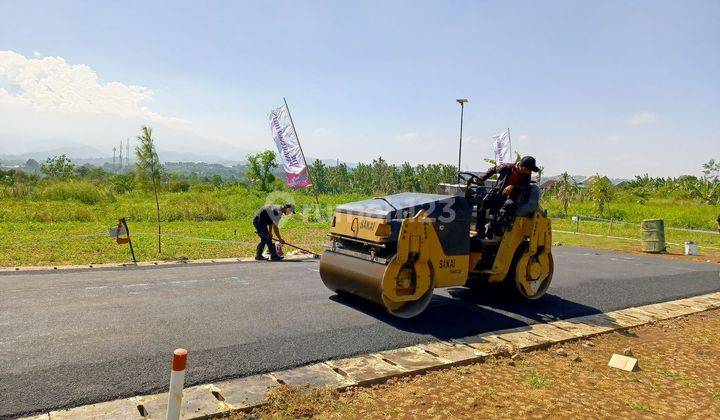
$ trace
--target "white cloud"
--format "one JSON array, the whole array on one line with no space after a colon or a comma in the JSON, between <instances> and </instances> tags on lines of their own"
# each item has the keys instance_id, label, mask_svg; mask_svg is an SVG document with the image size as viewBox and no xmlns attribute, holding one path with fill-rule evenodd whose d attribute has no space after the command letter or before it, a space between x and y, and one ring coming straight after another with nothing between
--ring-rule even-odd
<instances>
[{"instance_id":1,"label":"white cloud","mask_svg":"<svg viewBox=\"0 0 720 420\"><path fill-rule=\"evenodd\" d=\"M153 91L145 87L125 84L114 81L106 83L100 82L95 71L87 65L70 65L62 57L47 57L40 59L32 59L11 51L0 51L0 106L30 109L37 111L73 114L107 115L126 118L137 117L153 122L184 124L188 122L178 118L164 116L149 109L145 104L153 98ZM35 56L39 56L39 52L35 52Z\"/></svg>"},{"instance_id":2,"label":"white cloud","mask_svg":"<svg viewBox=\"0 0 720 420\"><path fill-rule=\"evenodd\" d=\"M37 58L41 57L42 54L38 51L34 51L33 54L34 57Z\"/></svg>"},{"instance_id":3,"label":"white cloud","mask_svg":"<svg viewBox=\"0 0 720 420\"><path fill-rule=\"evenodd\" d=\"M524 142L525 141L529 140L529 136L525 134L522 134L518 135L518 141Z\"/></svg>"},{"instance_id":4,"label":"white cloud","mask_svg":"<svg viewBox=\"0 0 720 420\"><path fill-rule=\"evenodd\" d=\"M406 143L413 142L419 139L419 134L416 132L407 132L396 136L396 140L402 143Z\"/></svg>"},{"instance_id":5,"label":"white cloud","mask_svg":"<svg viewBox=\"0 0 720 420\"><path fill-rule=\"evenodd\" d=\"M642 112L638 112L631 116L626 122L630 125L639 125L650 124L656 121L657 116L653 112L643 111Z\"/></svg>"},{"instance_id":6,"label":"white cloud","mask_svg":"<svg viewBox=\"0 0 720 420\"><path fill-rule=\"evenodd\" d=\"M27 151L49 149L71 143L109 151L120 139L135 138L141 125L152 125L158 138L158 147L167 150L176 150L235 159L243 155L246 150L256 150L257 134L244 126L242 135L237 134L240 130L235 126L230 128L164 115L148 106L154 95L154 91L146 87L127 84L119 81L102 81L100 75L90 67L82 64L72 65L60 57L46 57L39 59L24 56L12 51L0 51L0 154L15 154Z\"/></svg>"}]
</instances>

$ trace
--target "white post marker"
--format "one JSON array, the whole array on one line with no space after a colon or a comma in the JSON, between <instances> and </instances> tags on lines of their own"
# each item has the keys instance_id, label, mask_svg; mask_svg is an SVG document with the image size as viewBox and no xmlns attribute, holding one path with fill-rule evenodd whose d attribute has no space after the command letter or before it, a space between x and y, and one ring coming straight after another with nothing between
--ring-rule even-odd
<instances>
[{"instance_id":1,"label":"white post marker","mask_svg":"<svg viewBox=\"0 0 720 420\"><path fill-rule=\"evenodd\" d=\"M182 348L174 350L173 354L173 358L168 399L167 413L166 420L179 420L181 409L182 396L184 385L185 373L187 361L187 350Z\"/></svg>"}]
</instances>

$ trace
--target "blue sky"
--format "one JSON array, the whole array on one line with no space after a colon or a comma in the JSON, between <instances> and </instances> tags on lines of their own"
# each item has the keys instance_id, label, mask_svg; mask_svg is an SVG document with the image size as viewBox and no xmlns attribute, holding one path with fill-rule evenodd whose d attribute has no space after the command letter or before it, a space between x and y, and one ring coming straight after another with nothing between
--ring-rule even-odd
<instances>
[{"instance_id":1,"label":"blue sky","mask_svg":"<svg viewBox=\"0 0 720 420\"><path fill-rule=\"evenodd\" d=\"M456 163L459 110L454 98L469 97L465 115L464 169L483 169L482 157L490 157L490 136L510 126L514 145L523 154L534 154L550 175L566 170L578 174L602 173L619 177L645 173L661 176L698 173L701 164L720 153L720 1L619 1L597 2L557 1L357 2L158 2L110 1L64 2L0 1L0 90L0 137L0 155L70 141L105 150L122 138L135 136L141 123L154 125L160 149L179 149L216 156L235 157L244 151L273 148L265 114L287 96L306 155L355 162L382 156L391 161ZM37 90L37 80L53 79L53 90Z\"/></svg>"}]
</instances>

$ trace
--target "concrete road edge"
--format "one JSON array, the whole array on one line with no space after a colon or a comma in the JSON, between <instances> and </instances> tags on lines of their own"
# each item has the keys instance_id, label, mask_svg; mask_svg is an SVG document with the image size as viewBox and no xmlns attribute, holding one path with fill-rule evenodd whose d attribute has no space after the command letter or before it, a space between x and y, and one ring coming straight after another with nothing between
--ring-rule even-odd
<instances>
[{"instance_id":1,"label":"concrete road edge","mask_svg":"<svg viewBox=\"0 0 720 420\"><path fill-rule=\"evenodd\" d=\"M654 322L692 314L720 307L720 292L688 298L561 320L490 332L466 338L435 342L342 359L327 361L297 368L186 388L183 396L182 419L203 419L218 416L232 412L249 411L261 405L269 389L279 384L321 386L339 389L355 386L364 386L382 382L394 377L411 375L455 365L472 363L490 356L508 356L516 351L529 351L563 342L577 340L618 330L623 330ZM139 419L159 419L165 417L167 393L138 396L51 412L28 418L48 420L88 418Z\"/></svg>"},{"instance_id":2,"label":"concrete road edge","mask_svg":"<svg viewBox=\"0 0 720 420\"><path fill-rule=\"evenodd\" d=\"M77 265L35 266L26 266L0 267L0 275L5 274L24 273L22 274L34 273L41 274L58 271L86 271L108 269L116 269L140 267L175 267L191 265L204 265L221 264L244 263L262 263L262 261L258 261L251 257L236 257L234 258L221 258L207 259L185 260L164 260L140 261L136 263L128 262L104 263ZM316 258L308 254L287 254L284 260L293 261L312 260Z\"/></svg>"}]
</instances>

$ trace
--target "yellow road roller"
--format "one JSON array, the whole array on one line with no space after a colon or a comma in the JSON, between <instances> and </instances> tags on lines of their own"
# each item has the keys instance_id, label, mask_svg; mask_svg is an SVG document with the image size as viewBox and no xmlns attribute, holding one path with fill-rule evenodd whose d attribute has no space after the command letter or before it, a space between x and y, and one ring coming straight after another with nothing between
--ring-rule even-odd
<instances>
[{"instance_id":1,"label":"yellow road roller","mask_svg":"<svg viewBox=\"0 0 720 420\"><path fill-rule=\"evenodd\" d=\"M400 193L341 205L336 208L331 223L331 244L322 254L320 262L320 276L326 287L340 294L351 294L379 304L391 314L403 318L410 318L418 315L428 306L435 288L463 286L474 287L485 284L504 282L513 292L526 299L538 299L547 291L553 276L553 260L551 252L551 225L546 213L539 205L539 189L533 184L526 199L519 205L512 222L500 237L484 239L484 227L475 226L479 204L490 188L479 184L478 178L469 173L465 188L458 186L455 194ZM492 221L495 215L487 214L486 219Z\"/></svg>"}]
</instances>

